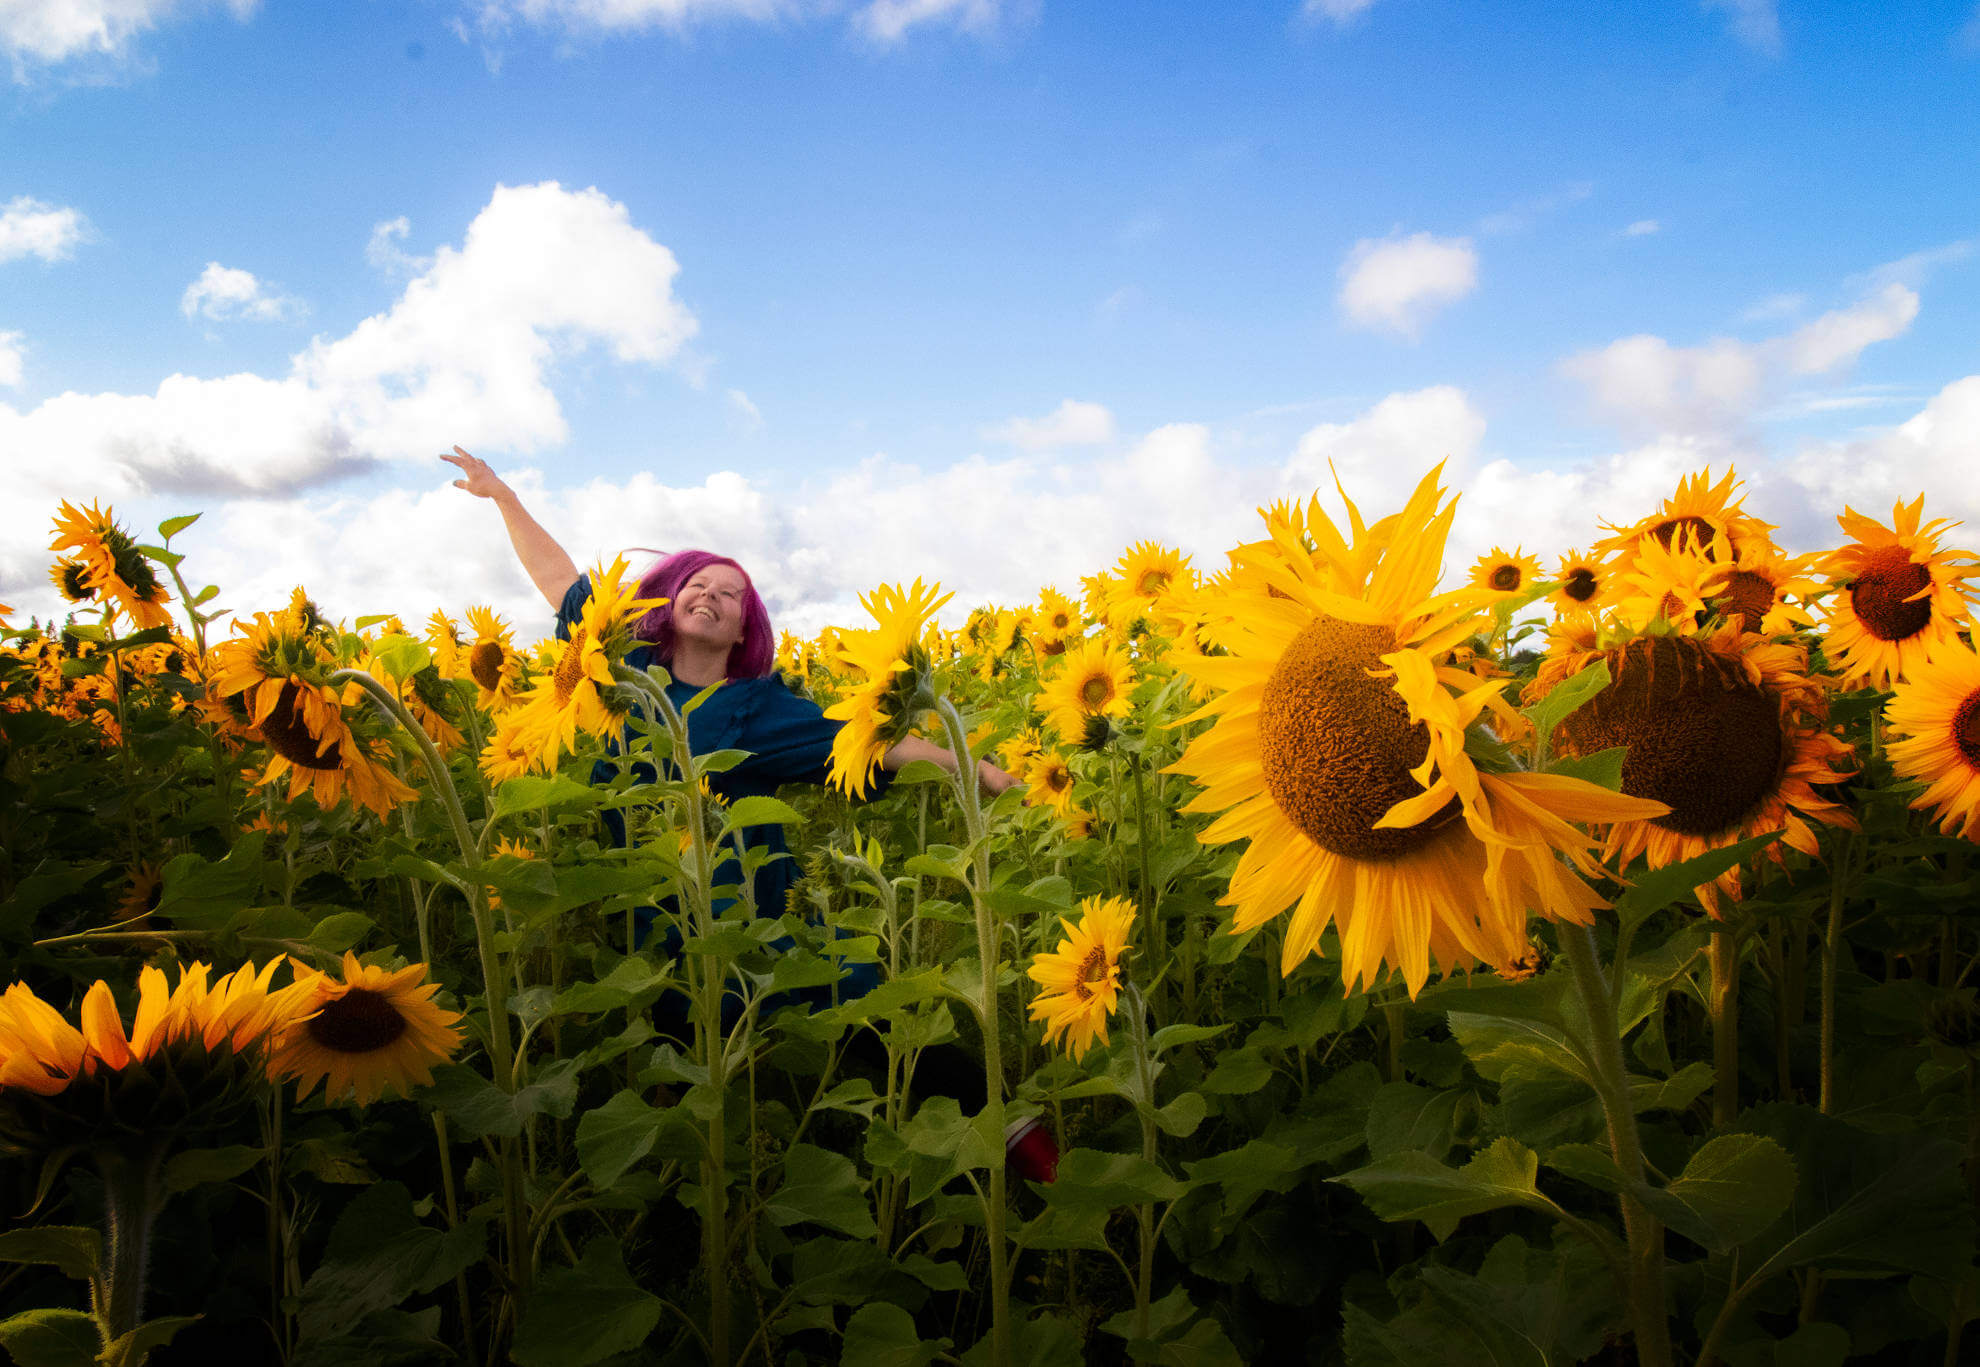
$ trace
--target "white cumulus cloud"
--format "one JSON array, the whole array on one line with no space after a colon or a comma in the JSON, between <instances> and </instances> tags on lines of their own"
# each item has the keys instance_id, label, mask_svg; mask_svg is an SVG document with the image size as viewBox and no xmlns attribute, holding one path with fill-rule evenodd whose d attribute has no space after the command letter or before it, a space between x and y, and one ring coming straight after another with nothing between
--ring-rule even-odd
<instances>
[{"instance_id":1,"label":"white cumulus cloud","mask_svg":"<svg viewBox=\"0 0 1980 1367\"><path fill-rule=\"evenodd\" d=\"M675 359L698 325L671 290L678 266L671 252L632 223L625 208L594 189L574 191L547 184L497 188L457 246L442 247L392 306L340 337L315 339L283 375L167 376L148 394L62 392L24 411L0 402L0 452L6 452L10 496L0 508L0 578L46 535L43 514L59 498L290 496L385 461L430 457L455 442L525 451L563 442L567 426L552 384L560 358L595 346L625 364L661 365Z\"/></svg>"},{"instance_id":2,"label":"white cumulus cloud","mask_svg":"<svg viewBox=\"0 0 1980 1367\"><path fill-rule=\"evenodd\" d=\"M0 208L0 263L32 255L51 263L66 259L87 233L87 225L82 215L73 208L52 205L27 196L18 196Z\"/></svg>"},{"instance_id":3,"label":"white cumulus cloud","mask_svg":"<svg viewBox=\"0 0 1980 1367\"><path fill-rule=\"evenodd\" d=\"M137 35L182 14L225 8L244 21L256 7L257 0L225 0L225 5L208 0L5 0L0 5L0 48L13 60L17 79L22 79L30 66L52 64L88 56L121 58Z\"/></svg>"},{"instance_id":4,"label":"white cumulus cloud","mask_svg":"<svg viewBox=\"0 0 1980 1367\"><path fill-rule=\"evenodd\" d=\"M1424 231L1409 236L1359 240L1341 266L1339 304L1351 325L1415 338L1432 313L1471 293L1477 283L1477 255L1468 238L1439 239Z\"/></svg>"},{"instance_id":5,"label":"white cumulus cloud","mask_svg":"<svg viewBox=\"0 0 1980 1367\"><path fill-rule=\"evenodd\" d=\"M1115 421L1111 411L1101 404L1067 398L1049 414L1039 418L1014 418L984 431L985 438L1004 442L1028 450L1041 450L1073 446L1103 445L1115 438Z\"/></svg>"},{"instance_id":6,"label":"white cumulus cloud","mask_svg":"<svg viewBox=\"0 0 1980 1367\"><path fill-rule=\"evenodd\" d=\"M283 321L300 317L306 310L301 301L269 290L251 272L210 261L199 277L189 284L181 297L181 309L187 318L204 318L211 321L249 320L254 321Z\"/></svg>"}]
</instances>

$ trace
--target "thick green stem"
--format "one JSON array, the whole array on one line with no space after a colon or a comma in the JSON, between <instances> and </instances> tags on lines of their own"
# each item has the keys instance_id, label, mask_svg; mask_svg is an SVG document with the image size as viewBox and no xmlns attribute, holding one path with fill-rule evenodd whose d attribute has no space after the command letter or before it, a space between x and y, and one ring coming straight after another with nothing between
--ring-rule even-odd
<instances>
[{"instance_id":1,"label":"thick green stem","mask_svg":"<svg viewBox=\"0 0 1980 1367\"><path fill-rule=\"evenodd\" d=\"M1739 951L1736 934L1724 925L1715 923L1711 931L1710 948L1711 979L1710 1004L1714 1051L1713 1117L1715 1126L1725 1127L1733 1121L1739 1109L1739 1062L1740 1058L1738 1012Z\"/></svg>"},{"instance_id":2,"label":"thick green stem","mask_svg":"<svg viewBox=\"0 0 1980 1367\"><path fill-rule=\"evenodd\" d=\"M1843 945L1843 925L1851 860L1855 842L1847 834L1841 840L1832 873L1829 912L1823 940L1824 950L1820 996L1819 1110L1826 1115L1833 1114L1836 1102L1834 1072L1836 1002Z\"/></svg>"},{"instance_id":3,"label":"thick green stem","mask_svg":"<svg viewBox=\"0 0 1980 1367\"><path fill-rule=\"evenodd\" d=\"M1628 1089L1618 1021L1591 928L1562 925L1560 939L1590 1023L1589 1042L1594 1085L1605 1114L1612 1155L1627 1184L1640 1187L1645 1181L1642 1151ZM1638 1358L1643 1367L1672 1367L1664 1281L1664 1226L1628 1191L1620 1197L1627 1241L1631 1317Z\"/></svg>"},{"instance_id":4,"label":"thick green stem","mask_svg":"<svg viewBox=\"0 0 1980 1367\"><path fill-rule=\"evenodd\" d=\"M105 1347L142 1324L152 1229L163 1200L162 1177L164 1145L153 1141L131 1152L109 1147L97 1152L98 1167L104 1183L104 1261L98 1277L92 1282L92 1306Z\"/></svg>"},{"instance_id":5,"label":"thick green stem","mask_svg":"<svg viewBox=\"0 0 1980 1367\"><path fill-rule=\"evenodd\" d=\"M1123 1004L1127 1009L1137 1071L1136 1107L1142 1132L1144 1162L1154 1164L1157 1152L1157 1135L1153 1068L1148 1041L1146 1004L1137 988L1130 983L1123 995ZM1144 1201L1137 1208L1139 1251L1135 1283L1135 1338L1146 1339L1149 1334L1156 1223L1153 1202Z\"/></svg>"},{"instance_id":6,"label":"thick green stem","mask_svg":"<svg viewBox=\"0 0 1980 1367\"><path fill-rule=\"evenodd\" d=\"M478 955L489 1025L489 1054L492 1080L503 1092L513 1094L515 1087L515 1059L508 1013L508 980L496 946L494 921L485 886L479 879L480 854L450 772L437 747L390 688L364 670L343 669L330 676L333 683L355 683L367 692L381 711L397 722L415 743L453 829L467 876L467 893L477 941ZM526 1195L524 1191L519 1138L504 1139L498 1149L502 1181L507 1272L512 1292L519 1296L527 1291L531 1278Z\"/></svg>"},{"instance_id":7,"label":"thick green stem","mask_svg":"<svg viewBox=\"0 0 1980 1367\"><path fill-rule=\"evenodd\" d=\"M933 699L957 762L954 786L964 814L968 839L974 854L971 890L982 973L978 1010L984 1053L986 1107L990 1113L992 1130L1001 1135L1004 1124L1004 1089L998 973L1000 944L988 898L990 875L987 829L966 731L959 713L945 696ZM991 1283L991 1360L995 1367L1009 1367L1011 1362L1008 1301L1010 1270L1004 1224L1007 1197L1004 1153L993 1156L985 1202L986 1235Z\"/></svg>"}]
</instances>

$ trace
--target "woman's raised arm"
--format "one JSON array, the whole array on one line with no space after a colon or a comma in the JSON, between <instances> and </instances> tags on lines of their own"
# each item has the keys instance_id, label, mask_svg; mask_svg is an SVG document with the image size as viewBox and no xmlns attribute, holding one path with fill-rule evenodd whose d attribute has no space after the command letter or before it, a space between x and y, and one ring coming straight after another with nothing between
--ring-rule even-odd
<instances>
[{"instance_id":1,"label":"woman's raised arm","mask_svg":"<svg viewBox=\"0 0 1980 1367\"><path fill-rule=\"evenodd\" d=\"M514 491L483 462L456 445L452 455L443 454L439 458L459 468L465 478L454 480L454 486L476 496L493 500L501 511L514 551L536 587L554 609L559 606L570 585L578 578L577 567L557 541L524 509Z\"/></svg>"}]
</instances>

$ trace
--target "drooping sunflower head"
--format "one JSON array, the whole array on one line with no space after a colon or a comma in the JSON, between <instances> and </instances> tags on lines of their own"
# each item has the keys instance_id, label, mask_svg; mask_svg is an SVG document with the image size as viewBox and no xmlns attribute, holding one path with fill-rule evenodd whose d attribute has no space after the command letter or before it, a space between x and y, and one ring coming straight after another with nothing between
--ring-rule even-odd
<instances>
[{"instance_id":1,"label":"drooping sunflower head","mask_svg":"<svg viewBox=\"0 0 1980 1367\"><path fill-rule=\"evenodd\" d=\"M90 582L88 562L80 558L63 558L57 560L50 570L50 579L56 589L66 602L79 603L95 598L96 591Z\"/></svg>"},{"instance_id":2,"label":"drooping sunflower head","mask_svg":"<svg viewBox=\"0 0 1980 1367\"><path fill-rule=\"evenodd\" d=\"M1626 526L1608 524L1613 534L1595 545L1597 553L1627 558L1646 541L1669 548L1682 538L1698 548L1730 559L1757 542L1770 543L1771 525L1742 511L1743 498L1733 497L1740 483L1732 467L1715 483L1708 468L1682 479L1675 493L1653 514Z\"/></svg>"},{"instance_id":3,"label":"drooping sunflower head","mask_svg":"<svg viewBox=\"0 0 1980 1367\"><path fill-rule=\"evenodd\" d=\"M1071 813L1075 783L1075 777L1065 756L1055 751L1040 750L1030 756L1024 766L1023 775L1027 785L1027 800L1037 805L1050 808L1063 816Z\"/></svg>"},{"instance_id":4,"label":"drooping sunflower head","mask_svg":"<svg viewBox=\"0 0 1980 1367\"><path fill-rule=\"evenodd\" d=\"M92 503L82 510L65 501L61 505L50 549L74 551L73 559L85 566L81 578L102 599L113 603L143 629L170 625L170 617L164 605L171 601L150 561L132 537L114 522L111 512Z\"/></svg>"},{"instance_id":5,"label":"drooping sunflower head","mask_svg":"<svg viewBox=\"0 0 1980 1367\"><path fill-rule=\"evenodd\" d=\"M1622 793L1661 803L1669 810L1651 819L1618 821L1608 829L1604 851L1621 869L1641 853L1653 867L1663 867L1757 834L1780 830L1783 844L1813 855L1818 847L1809 821L1853 827L1849 814L1817 791L1846 777L1848 749L1826 730L1826 694L1808 675L1802 646L1742 632L1733 620L1709 634L1636 636L1600 649L1559 656L1543 669L1532 693L1538 698L1599 659L1607 665L1611 684L1561 722L1556 742L1565 754L1584 755L1623 746ZM1736 868L1697 891L1709 911L1719 914L1719 895L1740 896L1740 871Z\"/></svg>"},{"instance_id":6,"label":"drooping sunflower head","mask_svg":"<svg viewBox=\"0 0 1980 1367\"><path fill-rule=\"evenodd\" d=\"M1550 593L1547 600L1561 616L1593 614L1606 606L1611 587L1611 571L1603 557L1571 549L1560 558L1556 572L1557 588Z\"/></svg>"},{"instance_id":7,"label":"drooping sunflower head","mask_svg":"<svg viewBox=\"0 0 1980 1367\"><path fill-rule=\"evenodd\" d=\"M1523 592L1540 577L1540 567L1536 557L1523 554L1517 546L1511 553L1496 546L1474 563L1470 575L1471 586L1498 595L1510 595Z\"/></svg>"},{"instance_id":8,"label":"drooping sunflower head","mask_svg":"<svg viewBox=\"0 0 1980 1367\"><path fill-rule=\"evenodd\" d=\"M1930 809L1944 833L1980 843L1980 656L1968 645L1953 641L1916 666L1895 688L1883 712L1893 736L1886 751L1898 777L1924 785L1910 805L1915 809Z\"/></svg>"},{"instance_id":9,"label":"drooping sunflower head","mask_svg":"<svg viewBox=\"0 0 1980 1367\"><path fill-rule=\"evenodd\" d=\"M1909 504L1897 503L1890 527L1848 509L1837 521L1853 541L1830 554L1824 567L1838 591L1830 596L1825 650L1849 687L1868 685L1885 690L1935 651L1954 640L1969 617L1964 580L1976 573L1971 552L1940 547L1940 537L1956 523L1943 519L1922 521L1923 495Z\"/></svg>"},{"instance_id":10,"label":"drooping sunflower head","mask_svg":"<svg viewBox=\"0 0 1980 1367\"><path fill-rule=\"evenodd\" d=\"M432 1066L449 1060L461 1044L460 1015L433 1002L440 985L426 981L427 965L417 963L395 971L360 963L355 954L346 951L340 977L334 978L292 959L301 998L295 1021L280 1032L268 1065L271 1077L298 1082L297 1100L307 1098L319 1081L325 1083L325 1101L336 1102L352 1095L360 1107L392 1091L409 1096L414 1085L430 1085Z\"/></svg>"},{"instance_id":11,"label":"drooping sunflower head","mask_svg":"<svg viewBox=\"0 0 1980 1367\"><path fill-rule=\"evenodd\" d=\"M465 613L472 640L465 643L463 651L467 674L477 686L480 705L491 713L512 707L519 697L523 662L517 651L508 625L487 606L471 605Z\"/></svg>"},{"instance_id":12,"label":"drooping sunflower head","mask_svg":"<svg viewBox=\"0 0 1980 1367\"><path fill-rule=\"evenodd\" d=\"M924 585L918 578L909 589L884 584L860 600L877 623L872 629L842 632L840 644L841 661L854 682L849 694L824 712L827 718L846 722L834 739L830 756L830 782L854 796L863 796L882 757L914 725L921 709L915 704L924 694L932 663L922 642L925 625L953 595L941 593L939 584Z\"/></svg>"},{"instance_id":13,"label":"drooping sunflower head","mask_svg":"<svg viewBox=\"0 0 1980 1367\"><path fill-rule=\"evenodd\" d=\"M1026 974L1042 988L1028 1007L1032 1021L1044 1022L1047 1045L1062 1039L1067 1052L1075 1061L1083 1057L1095 1041L1108 1042L1108 1020L1118 1004L1128 937L1136 917L1131 903L1123 898L1088 897L1082 901L1079 920L1061 919L1064 936L1054 950L1037 955Z\"/></svg>"}]
</instances>

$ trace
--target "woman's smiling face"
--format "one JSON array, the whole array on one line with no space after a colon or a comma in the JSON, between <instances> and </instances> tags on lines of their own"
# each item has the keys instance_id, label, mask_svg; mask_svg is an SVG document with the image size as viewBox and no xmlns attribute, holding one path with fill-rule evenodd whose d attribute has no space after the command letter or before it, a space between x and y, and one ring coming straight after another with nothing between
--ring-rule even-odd
<instances>
[{"instance_id":1,"label":"woman's smiling face","mask_svg":"<svg viewBox=\"0 0 1980 1367\"><path fill-rule=\"evenodd\" d=\"M676 596L672 606L675 635L708 646L732 647L742 640L744 629L744 602L748 589L746 577L731 565L711 564L693 574Z\"/></svg>"}]
</instances>

